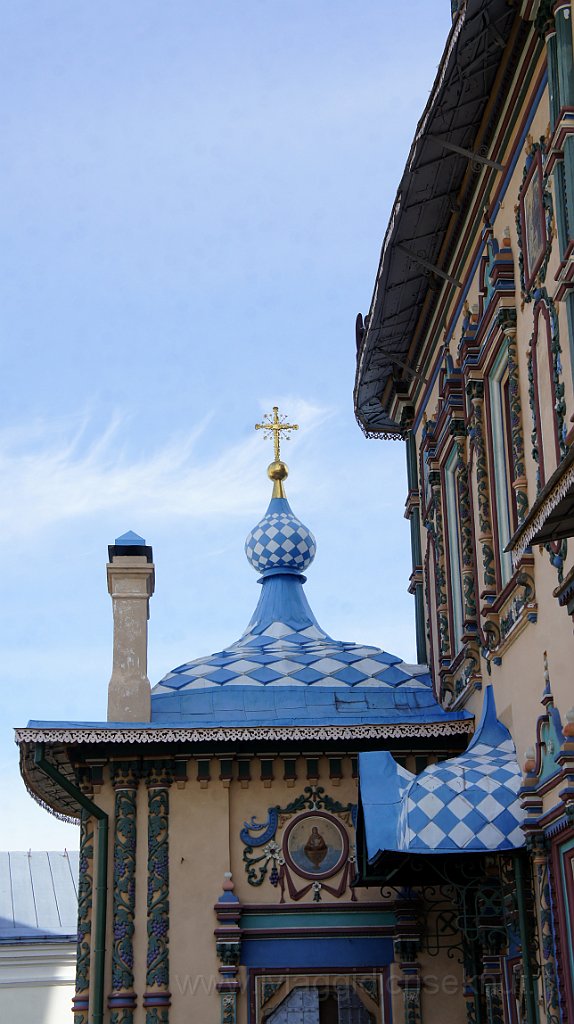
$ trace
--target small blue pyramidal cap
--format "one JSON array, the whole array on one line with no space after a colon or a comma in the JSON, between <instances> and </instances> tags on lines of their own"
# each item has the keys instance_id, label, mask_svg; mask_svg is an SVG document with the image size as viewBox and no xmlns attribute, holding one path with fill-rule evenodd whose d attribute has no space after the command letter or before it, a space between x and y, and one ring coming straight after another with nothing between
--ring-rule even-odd
<instances>
[{"instance_id":1,"label":"small blue pyramidal cap","mask_svg":"<svg viewBox=\"0 0 574 1024\"><path fill-rule=\"evenodd\" d=\"M145 539L130 530L115 540L115 546L145 546Z\"/></svg>"}]
</instances>

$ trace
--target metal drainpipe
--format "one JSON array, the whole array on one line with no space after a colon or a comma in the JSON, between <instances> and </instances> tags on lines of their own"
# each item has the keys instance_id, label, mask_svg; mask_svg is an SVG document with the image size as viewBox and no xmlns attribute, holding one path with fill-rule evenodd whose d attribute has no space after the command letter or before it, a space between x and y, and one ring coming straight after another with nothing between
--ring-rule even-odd
<instances>
[{"instance_id":1,"label":"metal drainpipe","mask_svg":"<svg viewBox=\"0 0 574 1024\"><path fill-rule=\"evenodd\" d=\"M34 752L34 764L98 820L95 895L94 932L93 960L94 968L94 980L92 1014L93 1024L103 1024L104 1002L105 935L106 921L108 849L108 831L109 819L107 814L82 793L80 789L67 779L51 764L45 758L45 743L37 743Z\"/></svg>"},{"instance_id":2,"label":"metal drainpipe","mask_svg":"<svg viewBox=\"0 0 574 1024\"><path fill-rule=\"evenodd\" d=\"M514 857L514 872L516 884L520 937L521 941L527 1020L528 1024L538 1024L538 1014L536 1002L536 982L533 975L530 957L530 931L525 902L525 892L523 863L521 855L517 853Z\"/></svg>"}]
</instances>

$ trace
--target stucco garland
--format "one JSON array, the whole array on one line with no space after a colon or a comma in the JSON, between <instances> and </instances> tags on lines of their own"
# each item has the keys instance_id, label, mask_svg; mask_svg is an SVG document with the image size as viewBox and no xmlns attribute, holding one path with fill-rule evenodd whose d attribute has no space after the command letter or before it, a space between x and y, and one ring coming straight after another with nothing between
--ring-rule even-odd
<instances>
[{"instance_id":1,"label":"stucco garland","mask_svg":"<svg viewBox=\"0 0 574 1024\"><path fill-rule=\"evenodd\" d=\"M474 551L472 522L470 510L470 495L464 434L459 432L464 429L464 424L458 421L453 421L453 428L456 450L456 484L459 507L459 515L462 567L462 581L465 627L470 623L476 623L476 593L474 573Z\"/></svg>"},{"instance_id":2,"label":"stucco garland","mask_svg":"<svg viewBox=\"0 0 574 1024\"><path fill-rule=\"evenodd\" d=\"M133 939L135 929L136 865L136 824L138 775L137 766L131 762L112 764L112 774L115 790L115 823L113 889L112 993L109 998L110 1024L132 1024L136 1000L134 990L134 962Z\"/></svg>"},{"instance_id":3,"label":"stucco garland","mask_svg":"<svg viewBox=\"0 0 574 1024\"><path fill-rule=\"evenodd\" d=\"M495 559L493 545L488 468L484 435L484 381L472 379L467 382L466 388L470 409L469 438L476 451L476 465L477 499L482 555L484 587L496 588Z\"/></svg>"},{"instance_id":4,"label":"stucco garland","mask_svg":"<svg viewBox=\"0 0 574 1024\"><path fill-rule=\"evenodd\" d=\"M441 496L441 476L439 470L430 470L429 475L429 483L432 494L429 515L423 524L433 539L435 550L435 594L439 644L441 658L450 658L450 635L447 594L446 587L446 572L443 518Z\"/></svg>"},{"instance_id":5,"label":"stucco garland","mask_svg":"<svg viewBox=\"0 0 574 1024\"><path fill-rule=\"evenodd\" d=\"M168 1024L170 1003L169 982L169 799L170 772L161 765L150 767L146 779L148 790L148 871L147 894L147 935L146 990L143 1004L146 1008L146 1024Z\"/></svg>"},{"instance_id":6,"label":"stucco garland","mask_svg":"<svg viewBox=\"0 0 574 1024\"><path fill-rule=\"evenodd\" d=\"M510 417L512 456L513 487L515 491L517 514L519 526L524 520L528 511L528 501L526 473L524 459L525 455L522 422L522 416L516 336L516 311L512 310L514 315L505 331L507 341Z\"/></svg>"}]
</instances>

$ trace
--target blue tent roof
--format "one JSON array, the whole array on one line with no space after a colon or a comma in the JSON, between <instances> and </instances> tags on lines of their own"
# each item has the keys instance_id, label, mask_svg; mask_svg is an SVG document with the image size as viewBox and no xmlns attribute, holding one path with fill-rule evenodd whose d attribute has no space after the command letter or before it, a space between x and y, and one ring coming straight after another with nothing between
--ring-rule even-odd
<instances>
[{"instance_id":1,"label":"blue tent roof","mask_svg":"<svg viewBox=\"0 0 574 1024\"><path fill-rule=\"evenodd\" d=\"M293 513L286 498L273 498L263 519L249 534L245 545L248 559L261 576L262 591L255 613L242 637L218 653L191 661L171 670L152 690L152 723L241 726L245 725L292 725L410 723L448 723L472 717L466 711L448 713L436 702L427 666L405 664L400 658L379 648L332 639L319 625L304 595L302 571L312 562L316 547L314 537Z\"/></svg>"},{"instance_id":2,"label":"blue tent roof","mask_svg":"<svg viewBox=\"0 0 574 1024\"><path fill-rule=\"evenodd\" d=\"M367 752L359 754L359 785L369 862L373 862L384 851L423 853L500 851L518 848L525 844L521 825L524 816L518 797L522 779L511 734L497 718L492 685L486 689L481 721L467 750L461 755L430 766L417 776L400 767L388 751Z\"/></svg>"}]
</instances>

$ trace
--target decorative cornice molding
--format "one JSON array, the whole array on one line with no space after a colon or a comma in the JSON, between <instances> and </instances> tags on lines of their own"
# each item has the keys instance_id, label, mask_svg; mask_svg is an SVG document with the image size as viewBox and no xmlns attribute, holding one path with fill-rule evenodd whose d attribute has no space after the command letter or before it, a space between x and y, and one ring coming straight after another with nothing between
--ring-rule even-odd
<instances>
[{"instance_id":1,"label":"decorative cornice molding","mask_svg":"<svg viewBox=\"0 0 574 1024\"><path fill-rule=\"evenodd\" d=\"M75 744L120 743L207 743L231 741L276 740L318 740L372 738L433 737L473 732L473 724L471 719L443 722L413 722L335 726L276 726L209 728L171 728L137 729L131 728L119 729L70 727L56 728L24 728L16 730L15 739L18 744L39 742Z\"/></svg>"},{"instance_id":2,"label":"decorative cornice molding","mask_svg":"<svg viewBox=\"0 0 574 1024\"><path fill-rule=\"evenodd\" d=\"M512 549L512 554L515 561L519 559L545 522L551 512L568 493L574 482L574 465L572 465L547 496L538 512L526 526L521 535Z\"/></svg>"}]
</instances>

